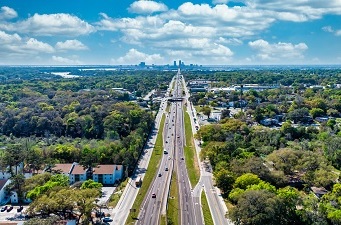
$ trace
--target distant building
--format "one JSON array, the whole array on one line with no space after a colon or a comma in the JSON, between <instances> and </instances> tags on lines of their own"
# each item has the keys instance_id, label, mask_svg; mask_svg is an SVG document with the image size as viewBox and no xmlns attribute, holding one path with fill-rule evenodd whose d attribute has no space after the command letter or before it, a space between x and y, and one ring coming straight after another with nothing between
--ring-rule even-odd
<instances>
[{"instance_id":1,"label":"distant building","mask_svg":"<svg viewBox=\"0 0 341 225\"><path fill-rule=\"evenodd\" d=\"M146 63L144 62L140 62L139 66L141 67L145 67L146 65Z\"/></svg>"},{"instance_id":2,"label":"distant building","mask_svg":"<svg viewBox=\"0 0 341 225\"><path fill-rule=\"evenodd\" d=\"M177 65L175 60L173 66L176 67Z\"/></svg>"}]
</instances>

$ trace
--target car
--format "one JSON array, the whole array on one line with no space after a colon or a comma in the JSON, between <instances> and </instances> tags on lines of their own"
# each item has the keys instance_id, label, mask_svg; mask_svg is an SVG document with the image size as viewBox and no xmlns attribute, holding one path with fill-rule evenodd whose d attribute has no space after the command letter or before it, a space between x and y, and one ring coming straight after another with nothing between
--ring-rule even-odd
<instances>
[{"instance_id":1,"label":"car","mask_svg":"<svg viewBox=\"0 0 341 225\"><path fill-rule=\"evenodd\" d=\"M158 177L161 177L163 175L160 173L159 172Z\"/></svg>"},{"instance_id":2,"label":"car","mask_svg":"<svg viewBox=\"0 0 341 225\"><path fill-rule=\"evenodd\" d=\"M172 158L169 156L168 159L169 160Z\"/></svg>"},{"instance_id":3,"label":"car","mask_svg":"<svg viewBox=\"0 0 341 225\"><path fill-rule=\"evenodd\" d=\"M181 160L184 160L184 157L181 157Z\"/></svg>"},{"instance_id":4,"label":"car","mask_svg":"<svg viewBox=\"0 0 341 225\"><path fill-rule=\"evenodd\" d=\"M108 217L104 217L103 220L103 222L112 222L114 220L112 218Z\"/></svg>"},{"instance_id":5,"label":"car","mask_svg":"<svg viewBox=\"0 0 341 225\"><path fill-rule=\"evenodd\" d=\"M168 171L168 167L167 168L166 166L165 171Z\"/></svg>"},{"instance_id":6,"label":"car","mask_svg":"<svg viewBox=\"0 0 341 225\"><path fill-rule=\"evenodd\" d=\"M7 210L7 206L3 206L0 211L3 212Z\"/></svg>"},{"instance_id":7,"label":"car","mask_svg":"<svg viewBox=\"0 0 341 225\"><path fill-rule=\"evenodd\" d=\"M6 211L9 212L13 209L13 206L9 206L11 207L8 207Z\"/></svg>"},{"instance_id":8,"label":"car","mask_svg":"<svg viewBox=\"0 0 341 225\"><path fill-rule=\"evenodd\" d=\"M165 141L165 143L168 143L168 141Z\"/></svg>"},{"instance_id":9,"label":"car","mask_svg":"<svg viewBox=\"0 0 341 225\"><path fill-rule=\"evenodd\" d=\"M152 193L152 198L156 198L156 194L154 193Z\"/></svg>"},{"instance_id":10,"label":"car","mask_svg":"<svg viewBox=\"0 0 341 225\"><path fill-rule=\"evenodd\" d=\"M21 212L23 210L23 206L19 206L21 207L17 208L17 212Z\"/></svg>"}]
</instances>

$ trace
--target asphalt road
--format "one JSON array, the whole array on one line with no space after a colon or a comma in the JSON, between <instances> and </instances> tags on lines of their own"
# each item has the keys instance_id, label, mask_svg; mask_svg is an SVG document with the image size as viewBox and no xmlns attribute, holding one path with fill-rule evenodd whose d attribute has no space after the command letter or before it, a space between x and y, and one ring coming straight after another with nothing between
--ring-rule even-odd
<instances>
[{"instance_id":1,"label":"asphalt road","mask_svg":"<svg viewBox=\"0 0 341 225\"><path fill-rule=\"evenodd\" d=\"M204 189L209 206L213 221L215 225L234 225L231 221L224 216L227 212L227 208L225 204L218 188L213 185L213 178L212 169L209 164L206 172L206 165L202 162L200 164L200 174L201 176L199 182L193 190L193 198L195 202L196 210L197 212L197 198L200 198L201 193L202 189ZM192 127L193 134L197 132L196 126L201 127L198 123L198 119L196 117L196 113L195 109L188 100L190 95L186 87L185 86L186 99L188 103L187 108L190 116ZM198 161L200 161L199 154L201 150L199 145L199 141L196 140L194 141L197 154Z\"/></svg>"},{"instance_id":2,"label":"asphalt road","mask_svg":"<svg viewBox=\"0 0 341 225\"><path fill-rule=\"evenodd\" d=\"M171 103L170 112L166 113L166 117L163 135L164 144L164 151L159 168L158 172L154 178L154 179L141 206L140 214L138 218L137 224L146 225L155 224L159 224L160 220L161 214L166 214L166 208L172 171L173 171L174 160L175 138L174 134L176 129L175 123L176 117L175 115L176 111L176 105ZM162 107L166 108L166 104ZM169 86L172 87L172 82ZM173 90L173 96L175 90Z\"/></svg>"},{"instance_id":3,"label":"asphalt road","mask_svg":"<svg viewBox=\"0 0 341 225\"><path fill-rule=\"evenodd\" d=\"M135 200L139 190L135 185L136 178L140 176L143 179L148 166L151 155L154 148L155 143L162 116L166 108L167 100L166 98L162 100L163 107L159 111L156 117L155 122L155 126L149 139L147 144L144 149L144 152L138 162L138 164L133 176L128 180L128 184L124 190L119 201L117 205L110 213L113 219L113 221L109 224L125 224L127 218Z\"/></svg>"}]
</instances>

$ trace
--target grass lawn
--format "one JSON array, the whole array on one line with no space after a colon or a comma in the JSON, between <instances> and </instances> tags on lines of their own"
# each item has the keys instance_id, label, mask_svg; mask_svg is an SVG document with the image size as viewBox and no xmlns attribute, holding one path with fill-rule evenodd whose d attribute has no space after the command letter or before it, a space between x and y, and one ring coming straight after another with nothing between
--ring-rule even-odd
<instances>
[{"instance_id":1,"label":"grass lawn","mask_svg":"<svg viewBox=\"0 0 341 225\"><path fill-rule=\"evenodd\" d=\"M173 171L172 175L170 191L170 196L168 200L167 217L167 224L178 225L179 223L179 202L178 189L176 173L174 172Z\"/></svg>"},{"instance_id":2,"label":"grass lawn","mask_svg":"<svg viewBox=\"0 0 341 225\"><path fill-rule=\"evenodd\" d=\"M207 199L204 191L202 191L201 196L202 212L203 210L204 221L205 225L214 225L214 224L209 207Z\"/></svg>"},{"instance_id":3,"label":"grass lawn","mask_svg":"<svg viewBox=\"0 0 341 225\"><path fill-rule=\"evenodd\" d=\"M157 170L159 166L160 160L163 154L163 132L165 119L165 115L163 115L161 121L160 128L157 137L153 152L149 162L149 164L141 186L139 191L132 208L137 210L134 214L130 213L127 219L126 225L127 224L133 224L137 221L132 217L139 215L139 211L143 200L144 199L151 184L155 176L156 176Z\"/></svg>"},{"instance_id":4,"label":"grass lawn","mask_svg":"<svg viewBox=\"0 0 341 225\"><path fill-rule=\"evenodd\" d=\"M108 206L110 207L114 207L112 208L116 207L117 204L122 194L124 189L126 186L128 182L128 178L127 177L124 181L119 184L114 193L110 196Z\"/></svg>"},{"instance_id":5,"label":"grass lawn","mask_svg":"<svg viewBox=\"0 0 341 225\"><path fill-rule=\"evenodd\" d=\"M190 182L193 188L196 185L199 180L199 176L200 176L199 170L198 163L194 146L193 136L190 119L189 114L185 111L184 120L185 125L186 145L184 150L185 156L185 160L188 173Z\"/></svg>"}]
</instances>

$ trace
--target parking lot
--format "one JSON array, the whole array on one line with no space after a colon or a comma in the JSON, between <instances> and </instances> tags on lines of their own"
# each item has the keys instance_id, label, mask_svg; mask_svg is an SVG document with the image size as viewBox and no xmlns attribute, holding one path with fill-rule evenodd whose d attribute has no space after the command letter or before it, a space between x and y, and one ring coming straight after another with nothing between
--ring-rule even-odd
<instances>
[{"instance_id":1,"label":"parking lot","mask_svg":"<svg viewBox=\"0 0 341 225\"><path fill-rule=\"evenodd\" d=\"M24 206L23 210L21 212L17 212L17 208L18 210L19 206L13 206L13 208L10 212L4 211L5 212L0 212L0 222L9 221L23 221L24 217L24 213L27 208L27 206ZM2 205L1 209L3 207ZM22 223L17 223L20 224Z\"/></svg>"}]
</instances>

